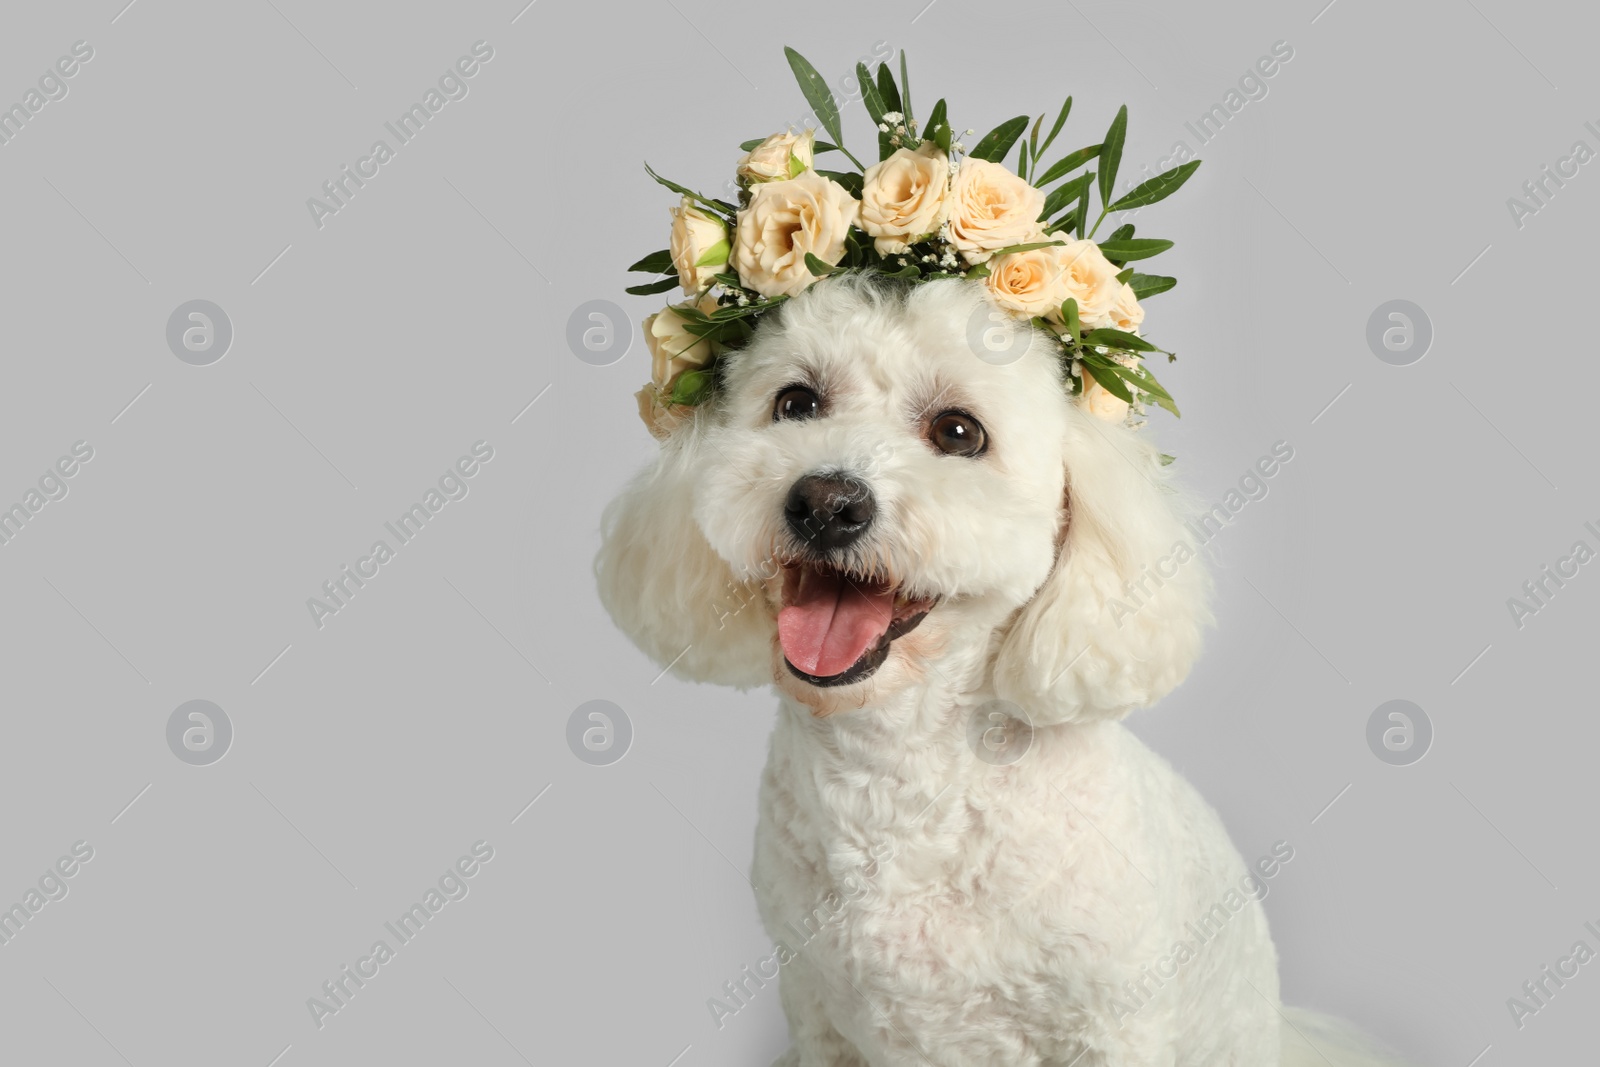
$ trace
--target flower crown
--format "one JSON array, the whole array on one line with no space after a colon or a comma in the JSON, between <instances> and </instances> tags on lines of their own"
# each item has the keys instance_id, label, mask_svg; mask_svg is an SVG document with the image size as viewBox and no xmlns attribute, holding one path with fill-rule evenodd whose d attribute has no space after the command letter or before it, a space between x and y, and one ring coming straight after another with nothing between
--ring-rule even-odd
<instances>
[{"instance_id":1,"label":"flower crown","mask_svg":"<svg viewBox=\"0 0 1600 1067\"><path fill-rule=\"evenodd\" d=\"M737 169L738 204L710 198L646 170L654 180L683 198L672 210L671 246L642 258L628 269L663 277L625 291L647 295L680 287L689 298L643 320L652 359L652 381L637 393L641 416L654 435L662 439L717 387L717 362L749 340L756 319L830 274L867 270L914 282L945 278L983 279L997 315L1031 323L1059 341L1072 395L1094 415L1138 426L1149 402L1178 414L1177 406L1142 361L1149 352L1176 358L1138 335L1145 313L1140 301L1175 286L1173 277L1140 274L1125 265L1172 248L1172 241L1135 237L1132 224L1122 225L1097 244L1092 238L1107 215L1153 204L1174 193L1200 166L1196 159L1164 172L1112 199L1128 118L1123 105L1102 141L1070 152L1041 170L1040 164L1068 118L1073 99L1067 98L1041 145L1042 114L1024 139L1030 116L1010 118L968 148L955 138L941 98L920 125L913 116L904 51L898 85L887 65L879 65L875 81L864 63L855 67L862 98L878 134L879 163L865 167L843 144L838 105L814 67L792 48L784 49L801 89L832 143L817 140L813 129L744 142ZM817 170L814 157L836 151L856 166L854 171ZM1097 185L1101 208L1091 223L1091 186ZM1003 164L1013 145L1019 144L1015 174ZM1097 158L1099 169L1064 179Z\"/></svg>"}]
</instances>

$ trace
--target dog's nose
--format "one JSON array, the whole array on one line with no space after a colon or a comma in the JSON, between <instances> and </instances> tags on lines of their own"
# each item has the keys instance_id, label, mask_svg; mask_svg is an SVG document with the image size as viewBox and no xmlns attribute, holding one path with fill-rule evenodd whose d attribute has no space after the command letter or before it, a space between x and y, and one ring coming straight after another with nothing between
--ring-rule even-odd
<instances>
[{"instance_id":1,"label":"dog's nose","mask_svg":"<svg viewBox=\"0 0 1600 1067\"><path fill-rule=\"evenodd\" d=\"M859 479L836 474L808 474L795 482L788 494L785 505L785 515L788 526L798 538L820 551L846 547L861 537L871 524L876 512L876 503L869 487Z\"/></svg>"}]
</instances>

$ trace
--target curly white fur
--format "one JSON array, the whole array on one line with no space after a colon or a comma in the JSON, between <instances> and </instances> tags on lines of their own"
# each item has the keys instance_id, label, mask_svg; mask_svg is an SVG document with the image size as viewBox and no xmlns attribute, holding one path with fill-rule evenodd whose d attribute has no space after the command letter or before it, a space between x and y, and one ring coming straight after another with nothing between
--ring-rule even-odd
<instances>
[{"instance_id":1,"label":"curly white fur","mask_svg":"<svg viewBox=\"0 0 1600 1067\"><path fill-rule=\"evenodd\" d=\"M1147 436L1088 417L1065 396L1059 359L1043 337L1007 366L980 361L968 346L968 320L984 299L980 285L951 281L903 289L848 276L819 284L762 324L752 345L730 360L720 390L608 511L597 571L604 604L639 647L683 677L745 687L774 683L782 699L763 783L753 876L764 921L775 941L793 1047L779 1063L809 1067L985 1065L1261 1067L1279 1063L1373 1064L1381 1061L1308 1018L1291 1026L1280 1008L1275 954L1260 904L1237 890L1253 876L1206 801L1117 721L1173 689L1199 652L1209 582L1182 520L1185 510ZM940 599L919 628L895 641L878 671L856 683L821 689L787 671L777 634L785 495L798 477L821 470L843 472L871 487L879 506L869 536L841 556L843 566L891 577L903 592ZM996 699L1016 705L1035 727L1031 748L1015 763L994 766L971 741L973 715ZM927 420L946 408L967 411L988 429L991 447L980 457L947 456L928 444ZM800 381L825 397L821 418L773 422L773 396Z\"/></svg>"}]
</instances>

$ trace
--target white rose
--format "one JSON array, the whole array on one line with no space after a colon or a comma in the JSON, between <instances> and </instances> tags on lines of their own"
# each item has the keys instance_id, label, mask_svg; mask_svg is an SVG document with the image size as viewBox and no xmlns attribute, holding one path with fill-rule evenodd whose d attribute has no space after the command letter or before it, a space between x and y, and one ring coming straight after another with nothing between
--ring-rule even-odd
<instances>
[{"instance_id":1,"label":"white rose","mask_svg":"<svg viewBox=\"0 0 1600 1067\"><path fill-rule=\"evenodd\" d=\"M1125 286L1115 280L1119 269L1107 260L1094 241L1085 239L1071 242L1059 249L1064 290L1063 301L1069 296L1076 300L1081 325L1087 330L1112 325L1112 312Z\"/></svg>"},{"instance_id":2,"label":"white rose","mask_svg":"<svg viewBox=\"0 0 1600 1067\"><path fill-rule=\"evenodd\" d=\"M803 170L813 169L814 131L809 129L802 134L780 133L769 136L738 161L737 174L740 179L751 184L777 180L788 180L791 176L791 157L797 160Z\"/></svg>"},{"instance_id":3,"label":"white rose","mask_svg":"<svg viewBox=\"0 0 1600 1067\"><path fill-rule=\"evenodd\" d=\"M692 296L709 287L715 276L727 264L728 240L727 227L720 218L697 206L690 197L685 196L681 204L670 209L673 221L670 240L670 255L685 293Z\"/></svg>"},{"instance_id":4,"label":"white rose","mask_svg":"<svg viewBox=\"0 0 1600 1067\"><path fill-rule=\"evenodd\" d=\"M1053 322L1061 320L1061 304L1073 294L1066 285L1065 277L1069 269L1065 246L1057 245L1007 254L991 258L985 283L996 304L1008 310L1027 316L1041 316Z\"/></svg>"},{"instance_id":5,"label":"white rose","mask_svg":"<svg viewBox=\"0 0 1600 1067\"><path fill-rule=\"evenodd\" d=\"M654 385L668 391L675 380L683 371L704 366L714 354L711 342L706 338L698 337L687 329L689 321L670 307L646 318L642 323L645 340L652 357L652 381ZM686 301L674 306L695 309L708 315L718 308L717 300L709 295L703 295L696 301Z\"/></svg>"},{"instance_id":6,"label":"white rose","mask_svg":"<svg viewBox=\"0 0 1600 1067\"><path fill-rule=\"evenodd\" d=\"M1040 238L1042 224L1038 221L1045 203L1045 194L1001 165L984 160L968 158L960 162L951 186L949 212L949 239L969 264L984 262L996 249Z\"/></svg>"},{"instance_id":7,"label":"white rose","mask_svg":"<svg viewBox=\"0 0 1600 1067\"><path fill-rule=\"evenodd\" d=\"M1109 313L1109 325L1116 329L1137 334L1145 316L1144 310L1138 301L1131 286L1125 283L1121 287L1116 300Z\"/></svg>"},{"instance_id":8,"label":"white rose","mask_svg":"<svg viewBox=\"0 0 1600 1067\"><path fill-rule=\"evenodd\" d=\"M1109 392L1095 380L1087 368L1083 368L1083 389L1078 401L1087 412L1099 419L1112 422L1120 422L1125 420L1129 407L1127 402Z\"/></svg>"},{"instance_id":9,"label":"white rose","mask_svg":"<svg viewBox=\"0 0 1600 1067\"><path fill-rule=\"evenodd\" d=\"M816 280L805 264L807 252L831 266L843 259L846 233L859 217L860 204L842 186L809 170L790 180L763 183L752 187L749 206L739 212L731 261L743 284L766 297L797 295Z\"/></svg>"},{"instance_id":10,"label":"white rose","mask_svg":"<svg viewBox=\"0 0 1600 1067\"><path fill-rule=\"evenodd\" d=\"M932 142L925 142L916 150L902 148L865 171L861 204L861 226L875 241L877 252L885 255L904 252L915 239L936 232L945 220L945 208L950 181L948 155Z\"/></svg>"}]
</instances>

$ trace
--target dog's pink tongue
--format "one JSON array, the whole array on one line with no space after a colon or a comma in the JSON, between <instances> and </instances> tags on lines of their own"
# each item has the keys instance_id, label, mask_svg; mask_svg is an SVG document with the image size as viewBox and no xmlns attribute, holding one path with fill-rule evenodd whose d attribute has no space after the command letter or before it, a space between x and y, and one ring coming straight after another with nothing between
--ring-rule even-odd
<instances>
[{"instance_id":1,"label":"dog's pink tongue","mask_svg":"<svg viewBox=\"0 0 1600 1067\"><path fill-rule=\"evenodd\" d=\"M788 661L804 673L828 678L846 671L883 637L893 617L893 591L866 589L835 576L808 571L801 576L791 604L781 609L778 619L779 640Z\"/></svg>"}]
</instances>

